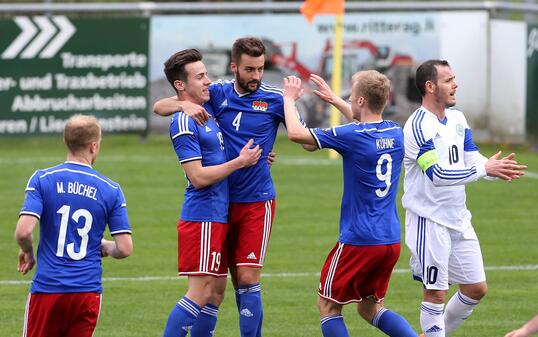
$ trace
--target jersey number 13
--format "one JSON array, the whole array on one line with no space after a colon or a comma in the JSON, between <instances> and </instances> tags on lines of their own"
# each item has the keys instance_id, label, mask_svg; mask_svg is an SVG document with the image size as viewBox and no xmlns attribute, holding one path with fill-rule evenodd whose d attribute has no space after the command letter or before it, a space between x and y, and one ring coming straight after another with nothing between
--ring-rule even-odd
<instances>
[{"instance_id":1,"label":"jersey number 13","mask_svg":"<svg viewBox=\"0 0 538 337\"><path fill-rule=\"evenodd\" d=\"M71 217L77 224L81 217L84 218L84 227L77 229L78 234L81 238L80 249L77 253L74 248L75 243L68 243L66 249L68 256L74 260L80 260L86 256L88 243L88 234L91 228L93 220L92 214L87 209L78 209L72 213ZM56 213L61 214L61 218L59 235L56 255L63 258L67 231L71 207L67 205L63 205Z\"/></svg>"}]
</instances>

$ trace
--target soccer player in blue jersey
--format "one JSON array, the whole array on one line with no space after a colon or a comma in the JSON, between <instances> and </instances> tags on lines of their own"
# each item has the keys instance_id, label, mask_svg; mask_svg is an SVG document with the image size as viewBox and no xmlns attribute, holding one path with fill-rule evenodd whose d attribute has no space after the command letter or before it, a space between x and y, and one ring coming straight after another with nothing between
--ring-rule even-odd
<instances>
[{"instance_id":1,"label":"soccer player in blue jersey","mask_svg":"<svg viewBox=\"0 0 538 337\"><path fill-rule=\"evenodd\" d=\"M229 267L235 289L242 337L261 337L263 314L261 295L260 276L266 254L274 217L275 205L275 191L267 160L267 156L272 149L279 125L284 122L283 99L282 91L261 81L264 69L265 57L265 47L260 39L248 37L236 40L232 48L232 55L231 69L235 77L233 81L219 81L209 86L210 100L204 107L173 97L163 99L155 104L154 111L160 115L168 115L178 111L183 111L202 124L209 120L206 109L210 109L212 114L218 121L224 137L226 155L228 159L235 158L247 140L251 139L263 149L262 156L256 165L238 170L229 176L229 186L230 204L228 216L229 232L227 240ZM226 280L222 279L218 287L223 295ZM303 146L310 150L315 150L315 146ZM210 318L206 315L199 320L203 321Z\"/></svg>"},{"instance_id":2,"label":"soccer player in blue jersey","mask_svg":"<svg viewBox=\"0 0 538 337\"><path fill-rule=\"evenodd\" d=\"M110 256L119 259L129 256L132 251L131 229L127 217L126 202L119 185L91 168L99 152L101 140L101 128L94 116L75 115L68 120L64 130L64 141L67 147L67 161L62 164L35 172L28 181L25 198L15 232L15 239L20 247L18 271L25 274L32 269L35 263L33 244L33 231L38 221L40 225L40 237L37 253L37 265L26 307L23 336L32 337L92 337L101 308L102 276L101 257ZM107 224L114 241L102 239Z\"/></svg>"},{"instance_id":3,"label":"soccer player in blue jersey","mask_svg":"<svg viewBox=\"0 0 538 337\"><path fill-rule=\"evenodd\" d=\"M381 118L389 94L390 82L387 77L376 71L360 71L353 76L351 99L351 109L354 119L361 121L326 129L306 129L296 117L295 101L301 94L301 80L293 76L284 79L284 89L285 116L289 139L297 143L315 145L320 149L329 148L336 150L343 158L344 189L341 208L339 239L327 258L321 273L318 302L321 319L321 329L324 337L337 337L349 336L341 313L344 304L358 303L358 312L367 321L389 336L400 337L417 336L407 321L401 316L385 308L383 302L393 268L400 255L400 228L396 204L397 187L404 153L402 128L396 123Z\"/></svg>"},{"instance_id":4,"label":"soccer player in blue jersey","mask_svg":"<svg viewBox=\"0 0 538 337\"><path fill-rule=\"evenodd\" d=\"M217 307L223 299L215 292L216 278L227 278L227 265L223 246L228 230L228 176L236 170L256 164L262 152L259 146L252 147L253 139L249 140L232 160L227 161L221 130L213 118L203 125L199 125L183 112L177 112L172 117L170 127L170 137L180 163L188 180L181 216L177 226L178 234L178 267L179 275L188 276L188 290L171 311L164 332L164 337L184 336L190 331L193 337L211 334L216 322ZM202 105L209 100L209 80L206 68L202 61L202 56L196 49L186 49L172 55L165 63L165 75L176 92L179 99ZM199 322L198 317L201 313L208 317ZM206 106L208 111L212 111L210 106Z\"/></svg>"}]
</instances>

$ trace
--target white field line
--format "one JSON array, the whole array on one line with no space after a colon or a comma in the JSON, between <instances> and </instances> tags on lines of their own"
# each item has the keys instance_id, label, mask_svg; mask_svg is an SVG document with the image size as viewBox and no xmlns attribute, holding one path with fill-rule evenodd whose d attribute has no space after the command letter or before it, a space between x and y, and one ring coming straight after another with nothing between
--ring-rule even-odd
<instances>
[{"instance_id":1,"label":"white field line","mask_svg":"<svg viewBox=\"0 0 538 337\"><path fill-rule=\"evenodd\" d=\"M103 278L103 282L130 281L140 282L163 281L176 280L181 277L176 276L142 276L138 277L107 277ZM262 278L288 278L311 277L319 277L320 273L318 272L301 272L297 273L262 273ZM493 266L485 267L485 271L533 271L538 270L538 265L517 265L515 266ZM0 280L0 285L13 285L30 284L31 280ZM410 273L410 269L394 269L393 273L397 274Z\"/></svg>"},{"instance_id":2,"label":"white field line","mask_svg":"<svg viewBox=\"0 0 538 337\"><path fill-rule=\"evenodd\" d=\"M275 165L294 166L302 166L306 165L323 166L340 165L340 160L323 159L315 158L287 156L278 156L278 153ZM165 161L171 160L172 157L135 155L129 156L122 155L116 156L109 156L103 155L98 159L102 162L121 162L125 161L142 163L146 162ZM52 166L63 162L57 157L20 157L16 158L0 158L0 165L27 164L45 163ZM524 177L534 179L538 179L538 172L527 171Z\"/></svg>"}]
</instances>

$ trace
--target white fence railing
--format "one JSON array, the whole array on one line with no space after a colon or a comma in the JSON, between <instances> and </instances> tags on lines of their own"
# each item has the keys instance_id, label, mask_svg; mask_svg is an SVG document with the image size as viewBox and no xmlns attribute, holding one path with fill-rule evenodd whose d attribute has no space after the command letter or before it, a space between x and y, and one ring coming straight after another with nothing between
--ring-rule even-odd
<instances>
[{"instance_id":1,"label":"white fence railing","mask_svg":"<svg viewBox=\"0 0 538 337\"><path fill-rule=\"evenodd\" d=\"M183 2L161 3L152 2L112 3L8 3L0 4L0 13L7 14L34 13L46 13L123 12L136 12L145 15L171 13L175 14L204 13L244 13L253 12L296 13L304 2L300 1L280 2L264 1L251 1L247 2L193 2L187 3ZM441 11L448 10L452 11L485 10L494 15L498 13L511 12L538 14L538 3L512 3L501 1L458 1L450 2L446 1L374 2L356 2L348 1L345 6L347 12L384 11Z\"/></svg>"}]
</instances>

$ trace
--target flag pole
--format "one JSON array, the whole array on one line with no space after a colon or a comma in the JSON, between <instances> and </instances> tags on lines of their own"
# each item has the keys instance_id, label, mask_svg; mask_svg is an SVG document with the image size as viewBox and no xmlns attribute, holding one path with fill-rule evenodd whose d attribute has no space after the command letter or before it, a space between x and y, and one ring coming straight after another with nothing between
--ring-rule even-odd
<instances>
[{"instance_id":1,"label":"flag pole","mask_svg":"<svg viewBox=\"0 0 538 337\"><path fill-rule=\"evenodd\" d=\"M335 95L341 96L342 68L342 56L343 34L343 14L337 14L335 17L335 28L334 32L333 55L333 64L331 84L332 89ZM330 124L332 128L340 124L340 113L337 108L331 105L330 114ZM333 150L329 150L329 159L337 159L338 157L337 152Z\"/></svg>"}]
</instances>

